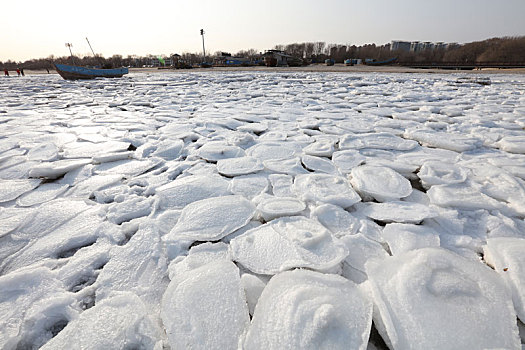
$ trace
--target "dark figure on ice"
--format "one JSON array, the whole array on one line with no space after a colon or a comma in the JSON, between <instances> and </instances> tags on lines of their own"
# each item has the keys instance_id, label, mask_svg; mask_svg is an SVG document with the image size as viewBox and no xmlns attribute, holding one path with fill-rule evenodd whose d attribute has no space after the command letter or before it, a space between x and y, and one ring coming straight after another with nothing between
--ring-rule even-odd
<instances>
[{"instance_id":1,"label":"dark figure on ice","mask_svg":"<svg viewBox=\"0 0 525 350\"><path fill-rule=\"evenodd\" d=\"M24 70L22 67L20 70L22 76L25 76Z\"/></svg>"},{"instance_id":2,"label":"dark figure on ice","mask_svg":"<svg viewBox=\"0 0 525 350\"><path fill-rule=\"evenodd\" d=\"M18 76L20 76L20 70L18 67L16 70Z\"/></svg>"},{"instance_id":3,"label":"dark figure on ice","mask_svg":"<svg viewBox=\"0 0 525 350\"><path fill-rule=\"evenodd\" d=\"M9 76L9 73L7 69L5 67L4 71L4 75L6 76Z\"/></svg>"}]
</instances>

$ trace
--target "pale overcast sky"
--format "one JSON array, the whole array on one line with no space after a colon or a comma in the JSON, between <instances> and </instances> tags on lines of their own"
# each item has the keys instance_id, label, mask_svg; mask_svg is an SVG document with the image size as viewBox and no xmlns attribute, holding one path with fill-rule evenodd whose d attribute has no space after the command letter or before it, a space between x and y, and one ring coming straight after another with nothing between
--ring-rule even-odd
<instances>
[{"instance_id":1,"label":"pale overcast sky","mask_svg":"<svg viewBox=\"0 0 525 350\"><path fill-rule=\"evenodd\" d=\"M102 0L83 1L69 0L27 0L17 6L2 6L2 16L0 22L0 61L10 59L18 61L34 58L69 55L65 42L73 43L73 53L81 55L91 53L84 37L88 37L95 51L107 57L116 54L155 55L188 52L201 52L202 46L199 29L204 27L207 52L226 51L235 52L239 50L252 48L263 51L277 44L311 41L359 45L367 43L385 44L392 40L457 42L462 43L495 37L525 35L525 0L444 0L438 1L416 0L368 0L267 0L261 1L239 0L206 0L124 1Z\"/></svg>"}]
</instances>

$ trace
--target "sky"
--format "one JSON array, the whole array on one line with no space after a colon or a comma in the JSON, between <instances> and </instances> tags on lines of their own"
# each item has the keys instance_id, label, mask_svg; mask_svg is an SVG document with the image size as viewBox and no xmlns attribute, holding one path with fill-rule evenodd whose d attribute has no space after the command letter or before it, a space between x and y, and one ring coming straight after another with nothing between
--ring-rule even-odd
<instances>
[{"instance_id":1,"label":"sky","mask_svg":"<svg viewBox=\"0 0 525 350\"><path fill-rule=\"evenodd\" d=\"M87 36L96 53L108 57L114 54L126 55L164 55L187 52L202 52L202 41L199 30L204 28L206 51L212 53L219 51L234 52L245 49L261 51L272 48L277 44L320 41L328 43L359 45L368 43L385 44L393 40L467 43L493 37L525 35L525 0L442 0L438 1L418 0L323 0L266 0L262 1L238 0L220 1L216 0L182 1L178 0L148 1L92 0L88 2L65 0L25 0L22 6L8 6L9 12L3 12L0 22L0 61L23 61L28 59L70 55L65 42L72 43L74 55L87 55L92 53L85 39Z\"/></svg>"}]
</instances>

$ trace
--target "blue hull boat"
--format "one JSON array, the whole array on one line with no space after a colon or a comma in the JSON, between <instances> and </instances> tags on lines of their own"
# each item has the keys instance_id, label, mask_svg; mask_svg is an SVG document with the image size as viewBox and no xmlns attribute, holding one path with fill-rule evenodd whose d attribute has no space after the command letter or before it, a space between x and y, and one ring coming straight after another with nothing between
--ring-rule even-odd
<instances>
[{"instance_id":1,"label":"blue hull boat","mask_svg":"<svg viewBox=\"0 0 525 350\"><path fill-rule=\"evenodd\" d=\"M100 77L113 78L121 77L125 74L128 74L128 68L103 69L97 68L91 68L76 66L55 63L54 65L56 70L64 79L69 80L88 79L92 79Z\"/></svg>"}]
</instances>

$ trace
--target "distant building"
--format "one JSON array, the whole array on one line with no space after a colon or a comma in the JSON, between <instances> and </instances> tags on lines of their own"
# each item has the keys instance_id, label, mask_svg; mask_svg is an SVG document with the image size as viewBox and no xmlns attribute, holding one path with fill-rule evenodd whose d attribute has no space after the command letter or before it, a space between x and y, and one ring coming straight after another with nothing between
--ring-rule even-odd
<instances>
[{"instance_id":1,"label":"distant building","mask_svg":"<svg viewBox=\"0 0 525 350\"><path fill-rule=\"evenodd\" d=\"M289 62L293 57L280 50L267 50L264 54L264 60L266 65L269 66L288 66Z\"/></svg>"},{"instance_id":2,"label":"distant building","mask_svg":"<svg viewBox=\"0 0 525 350\"><path fill-rule=\"evenodd\" d=\"M390 51L395 51L399 50L407 52L419 52L427 50L445 49L449 49L461 46L457 43L453 43L435 42L437 43L429 42L424 42L414 41L410 42L406 41L392 41L390 47Z\"/></svg>"},{"instance_id":3,"label":"distant building","mask_svg":"<svg viewBox=\"0 0 525 350\"><path fill-rule=\"evenodd\" d=\"M407 41L392 41L391 44L390 49L391 51L395 51L399 50L407 52L410 51L411 45L411 43Z\"/></svg>"}]
</instances>

